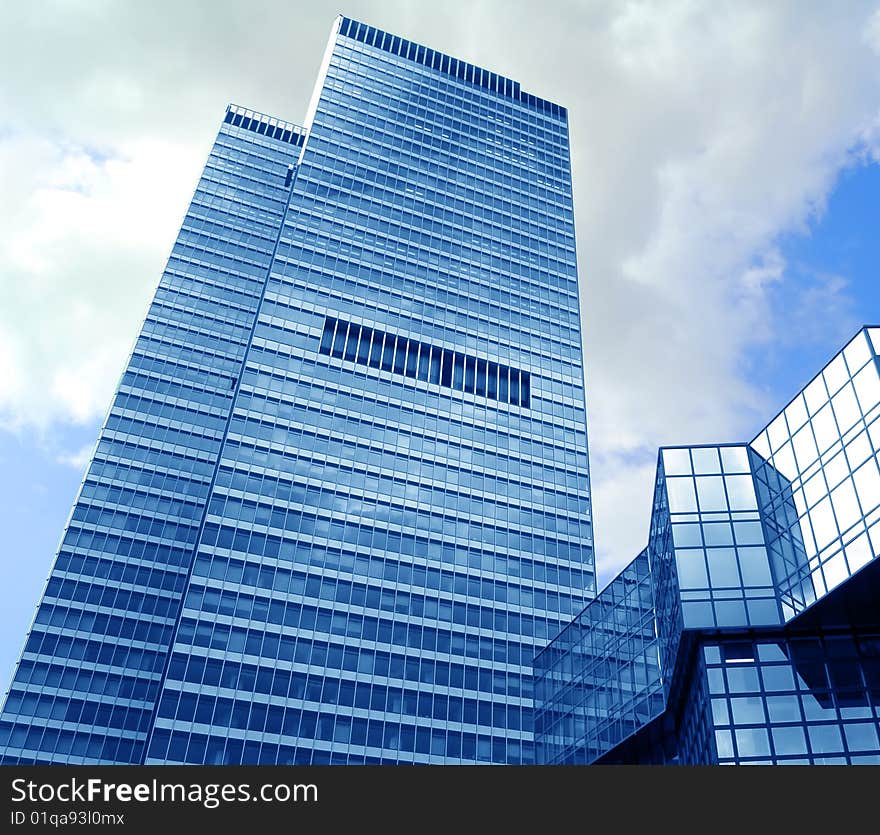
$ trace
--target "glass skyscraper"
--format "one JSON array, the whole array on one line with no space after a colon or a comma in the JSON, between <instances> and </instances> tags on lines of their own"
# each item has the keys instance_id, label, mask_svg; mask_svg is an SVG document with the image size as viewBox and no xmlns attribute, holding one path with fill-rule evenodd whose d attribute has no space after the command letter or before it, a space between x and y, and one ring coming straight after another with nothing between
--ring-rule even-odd
<instances>
[{"instance_id":1,"label":"glass skyscraper","mask_svg":"<svg viewBox=\"0 0 880 835\"><path fill-rule=\"evenodd\" d=\"M880 328L863 328L750 444L663 448L658 463L649 545L536 659L536 760L541 763L721 763L880 764L880 462Z\"/></svg>"},{"instance_id":2,"label":"glass skyscraper","mask_svg":"<svg viewBox=\"0 0 880 835\"><path fill-rule=\"evenodd\" d=\"M0 762L9 763L527 763L534 762L532 658L595 594L567 112L564 108L524 92L517 82L341 16L335 22L303 127L230 105L94 450L0 717Z\"/></svg>"}]
</instances>

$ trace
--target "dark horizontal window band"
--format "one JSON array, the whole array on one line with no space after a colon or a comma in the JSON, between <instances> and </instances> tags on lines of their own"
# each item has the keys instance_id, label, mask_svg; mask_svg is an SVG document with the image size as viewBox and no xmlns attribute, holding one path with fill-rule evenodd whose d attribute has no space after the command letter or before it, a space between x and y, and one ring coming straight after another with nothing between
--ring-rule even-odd
<instances>
[{"instance_id":1,"label":"dark horizontal window band","mask_svg":"<svg viewBox=\"0 0 880 835\"><path fill-rule=\"evenodd\" d=\"M326 317L319 349L322 354L456 390L477 395L495 401L528 408L530 404L530 373L486 360L331 317Z\"/></svg>"},{"instance_id":2,"label":"dark horizontal window band","mask_svg":"<svg viewBox=\"0 0 880 835\"><path fill-rule=\"evenodd\" d=\"M429 68L500 94L563 120L567 120L566 108L522 91L518 82L402 38L348 18L342 17L340 34L381 50L415 62Z\"/></svg>"},{"instance_id":3,"label":"dark horizontal window band","mask_svg":"<svg viewBox=\"0 0 880 835\"><path fill-rule=\"evenodd\" d=\"M259 113L248 116L229 106L225 115L224 122L272 138L297 146L302 146L305 136L303 131L285 123L272 124L268 117L262 117Z\"/></svg>"}]
</instances>

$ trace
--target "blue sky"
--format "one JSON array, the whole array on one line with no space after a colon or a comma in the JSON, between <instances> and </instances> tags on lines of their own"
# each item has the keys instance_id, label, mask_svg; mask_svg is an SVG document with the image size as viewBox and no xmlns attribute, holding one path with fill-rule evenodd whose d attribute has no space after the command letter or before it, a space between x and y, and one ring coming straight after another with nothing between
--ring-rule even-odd
<instances>
[{"instance_id":1,"label":"blue sky","mask_svg":"<svg viewBox=\"0 0 880 835\"><path fill-rule=\"evenodd\" d=\"M538 16L525 1L444 4L442 9L407 0L354 0L345 13L511 76L527 89L570 108L597 549L601 582L636 553L645 540L657 445L750 439L863 323L880 323L877 217L880 182L880 14L877 3L853 2L843 11L818 3L565 2ZM0 674L5 689L109 400L226 105L231 100L296 122L302 119L336 5L316 2L306 12L281 2L177 4L159 0L152 4L57 4L51 17L23 5L8 12L8 46L0 58L0 105L7 121L0 128L0 174L5 192L0 214L0 555Z\"/></svg>"},{"instance_id":2,"label":"blue sky","mask_svg":"<svg viewBox=\"0 0 880 835\"><path fill-rule=\"evenodd\" d=\"M880 259L880 239L877 222L880 199L880 165L868 161L843 169L830 196L826 210L807 232L791 232L780 236L779 248L789 266L790 283L779 292L776 303L782 311L791 310L795 329L790 339L780 334L775 350L754 352L752 373L757 381L780 397L795 393L824 364L859 325L880 323L880 277L877 270ZM825 300L825 313L805 322L800 319L804 295L815 295Z\"/></svg>"}]
</instances>

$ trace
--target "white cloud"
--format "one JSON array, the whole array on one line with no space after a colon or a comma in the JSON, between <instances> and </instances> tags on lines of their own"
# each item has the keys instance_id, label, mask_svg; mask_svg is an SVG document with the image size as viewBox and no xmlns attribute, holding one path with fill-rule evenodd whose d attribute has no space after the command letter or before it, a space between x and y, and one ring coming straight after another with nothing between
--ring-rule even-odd
<instances>
[{"instance_id":1,"label":"white cloud","mask_svg":"<svg viewBox=\"0 0 880 835\"><path fill-rule=\"evenodd\" d=\"M11 429L33 424L44 430L55 421L85 422L104 412L156 283L201 165L198 153L158 139L135 140L116 147L114 157L102 158L71 142L59 143L31 134L17 134L0 140L0 176L7 184L0 219L0 367L0 424Z\"/></svg>"},{"instance_id":2,"label":"white cloud","mask_svg":"<svg viewBox=\"0 0 880 835\"><path fill-rule=\"evenodd\" d=\"M599 472L608 474L601 481L599 490L594 489L593 511L596 522L596 545L599 554L606 555L605 563L600 566L599 588L605 586L616 572L634 558L647 544L650 511L653 498L657 451L645 449L635 456L610 453L601 454ZM597 456L591 458L595 468Z\"/></svg>"},{"instance_id":3,"label":"white cloud","mask_svg":"<svg viewBox=\"0 0 880 835\"><path fill-rule=\"evenodd\" d=\"M873 3L829 4L794 2L560 2L539 13L531 2L421 4L354 1L350 14L511 75L527 89L570 107L597 537L603 578L635 555L646 534L657 445L744 438L779 406L747 371L746 357L782 338L780 298L797 299L798 314L786 322L786 339L813 338L817 326L836 331L854 315L846 302L846 278L801 280L776 249L780 233L810 229L842 167L880 148L880 14ZM0 78L20 80L0 90L0 106L17 121L0 138L0 175L5 183L0 228L0 425L20 427L93 419L103 413L226 102L232 100L293 120L301 119L336 6L316 3L308 9L266 1L241 3L57 4L49 16L24 3L10 10Z\"/></svg>"},{"instance_id":4,"label":"white cloud","mask_svg":"<svg viewBox=\"0 0 880 835\"><path fill-rule=\"evenodd\" d=\"M865 42L880 56L880 9L872 12L868 17L863 30L862 36Z\"/></svg>"},{"instance_id":5,"label":"white cloud","mask_svg":"<svg viewBox=\"0 0 880 835\"><path fill-rule=\"evenodd\" d=\"M76 470L83 471L88 463L94 450L94 444L88 444L75 451L61 453L56 456L56 461L61 464L71 467Z\"/></svg>"}]
</instances>

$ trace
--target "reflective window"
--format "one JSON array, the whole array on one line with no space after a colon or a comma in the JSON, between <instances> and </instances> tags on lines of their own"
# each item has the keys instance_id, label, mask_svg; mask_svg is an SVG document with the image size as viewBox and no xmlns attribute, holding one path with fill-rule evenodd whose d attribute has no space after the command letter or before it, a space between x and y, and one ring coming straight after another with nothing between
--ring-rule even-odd
<instances>
[{"instance_id":1,"label":"reflective window","mask_svg":"<svg viewBox=\"0 0 880 835\"><path fill-rule=\"evenodd\" d=\"M528 407L531 399L530 373L508 368L480 359L441 349L424 343L338 320L332 317L326 317L319 345L319 353L363 365L367 365L408 377L421 379L491 399ZM497 381L499 372L506 381L509 375L510 383L499 388ZM490 370L493 376L487 379Z\"/></svg>"}]
</instances>

